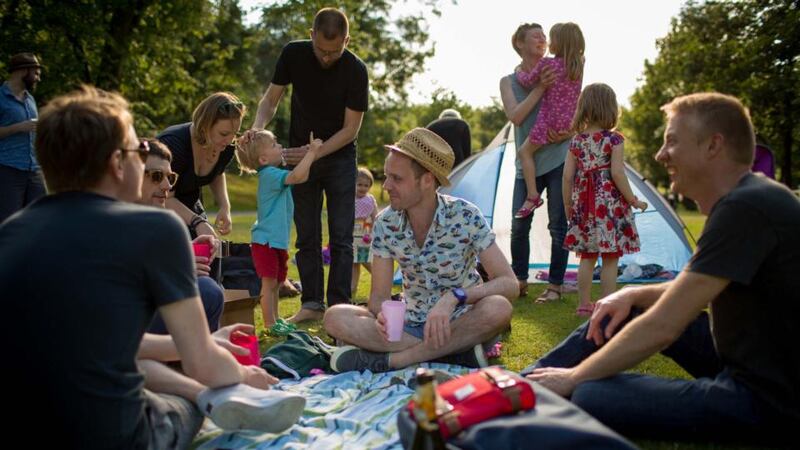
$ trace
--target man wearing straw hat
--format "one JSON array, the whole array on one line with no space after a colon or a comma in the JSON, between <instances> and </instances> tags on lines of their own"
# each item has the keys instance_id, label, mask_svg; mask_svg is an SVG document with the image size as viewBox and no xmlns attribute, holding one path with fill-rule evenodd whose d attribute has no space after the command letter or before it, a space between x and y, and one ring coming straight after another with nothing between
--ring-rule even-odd
<instances>
[{"instance_id":1,"label":"man wearing straw hat","mask_svg":"<svg viewBox=\"0 0 800 450\"><path fill-rule=\"evenodd\" d=\"M10 59L8 80L0 86L0 190L3 194L0 198L0 223L18 210L45 194L44 184L34 152L34 141L38 113L35 100L31 94L40 80L41 66L33 53L19 53Z\"/></svg>"},{"instance_id":2,"label":"man wearing straw hat","mask_svg":"<svg viewBox=\"0 0 800 450\"><path fill-rule=\"evenodd\" d=\"M453 151L445 141L430 130L416 127L395 144L385 146L389 151L385 163L385 188L389 193L391 205L377 217L373 230L373 262L372 283L368 308L351 305L336 305L325 312L324 323L326 331L340 341L350 344L339 348L331 357L331 368L338 372L369 369L373 372L383 372L431 360L480 368L487 365L482 343L489 341L509 325L512 312L510 301L518 296L518 287L512 270L496 244L493 232L477 207L461 199L437 193L438 186L447 186L454 159ZM403 279L403 290L407 303L403 333L399 341L389 342L387 332L386 319L381 312L381 303L391 297L394 260L399 263ZM489 281L483 283L476 269L478 257L489 275Z\"/></svg>"}]
</instances>

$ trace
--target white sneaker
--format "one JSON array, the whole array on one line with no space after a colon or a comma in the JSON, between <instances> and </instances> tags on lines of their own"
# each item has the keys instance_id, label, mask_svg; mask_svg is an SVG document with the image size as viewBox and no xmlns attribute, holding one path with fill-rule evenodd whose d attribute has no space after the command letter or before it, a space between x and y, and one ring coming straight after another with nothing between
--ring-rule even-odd
<instances>
[{"instance_id":1,"label":"white sneaker","mask_svg":"<svg viewBox=\"0 0 800 450\"><path fill-rule=\"evenodd\" d=\"M246 429L274 433L280 433L295 424L303 412L306 402L305 398L299 395L275 390L260 390L244 384L239 384L222 388L203 390L198 397L198 406L203 413L213 421L216 425L225 430L235 430Z\"/></svg>"}]
</instances>

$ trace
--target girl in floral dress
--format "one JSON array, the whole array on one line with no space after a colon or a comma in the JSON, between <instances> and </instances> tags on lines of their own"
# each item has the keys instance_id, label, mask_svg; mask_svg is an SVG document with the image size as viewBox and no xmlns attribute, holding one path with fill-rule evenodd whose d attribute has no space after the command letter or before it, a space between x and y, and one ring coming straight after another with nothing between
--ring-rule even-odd
<instances>
[{"instance_id":1,"label":"girl in floral dress","mask_svg":"<svg viewBox=\"0 0 800 450\"><path fill-rule=\"evenodd\" d=\"M563 195L569 226L564 245L566 249L577 253L580 258L578 281L579 305L575 313L582 316L590 316L593 310L591 299L591 286L593 273L598 257L602 257L601 283L602 297L607 296L616 290L617 269L619 257L639 251L639 239L634 220L631 206L645 211L648 204L635 198L624 171L624 137L612 129L617 125L618 105L614 91L606 84L596 83L587 86L580 95L572 126L577 135L571 141L564 168L563 179Z\"/></svg>"}]
</instances>

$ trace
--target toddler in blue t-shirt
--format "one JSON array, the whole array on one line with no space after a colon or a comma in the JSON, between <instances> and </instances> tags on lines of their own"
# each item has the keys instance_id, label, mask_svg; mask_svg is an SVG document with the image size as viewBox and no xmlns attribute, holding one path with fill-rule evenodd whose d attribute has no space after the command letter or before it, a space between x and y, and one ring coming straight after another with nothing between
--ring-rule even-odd
<instances>
[{"instance_id":1,"label":"toddler in blue t-shirt","mask_svg":"<svg viewBox=\"0 0 800 450\"><path fill-rule=\"evenodd\" d=\"M278 322L282 322L278 315L278 289L286 278L288 269L288 247L294 206L290 186L305 182L308 178L310 167L315 160L322 142L311 135L310 139L309 150L297 166L291 171L276 167L284 164L283 149L270 131L258 131L244 144L237 148L236 155L242 172L258 174L257 203L257 219L251 229L251 246L253 261L257 273L262 280L261 297L260 301L265 328L269 329Z\"/></svg>"}]
</instances>

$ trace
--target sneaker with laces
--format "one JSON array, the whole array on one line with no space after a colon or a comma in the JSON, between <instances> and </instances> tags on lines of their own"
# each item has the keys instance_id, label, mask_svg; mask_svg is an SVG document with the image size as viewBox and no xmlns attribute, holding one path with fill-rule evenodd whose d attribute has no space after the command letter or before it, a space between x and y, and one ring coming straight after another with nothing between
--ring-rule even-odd
<instances>
[{"instance_id":1,"label":"sneaker with laces","mask_svg":"<svg viewBox=\"0 0 800 450\"><path fill-rule=\"evenodd\" d=\"M273 433L280 433L295 424L303 412L306 402L305 398L299 395L287 392L275 390L260 390L244 384L238 384L222 388L206 389L199 394L197 403L201 411L219 427L225 430L254 430Z\"/></svg>"},{"instance_id":2,"label":"sneaker with laces","mask_svg":"<svg viewBox=\"0 0 800 450\"><path fill-rule=\"evenodd\" d=\"M340 373L350 371L358 371L369 370L374 373L386 372L390 370L389 365L389 354L372 352L348 345L339 348L331 355L330 366L333 371Z\"/></svg>"},{"instance_id":3,"label":"sneaker with laces","mask_svg":"<svg viewBox=\"0 0 800 450\"><path fill-rule=\"evenodd\" d=\"M484 348L482 344L477 344L473 347L463 352L448 355L435 359L434 362L456 365L472 368L481 368L488 367L488 360L486 356Z\"/></svg>"}]
</instances>

